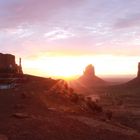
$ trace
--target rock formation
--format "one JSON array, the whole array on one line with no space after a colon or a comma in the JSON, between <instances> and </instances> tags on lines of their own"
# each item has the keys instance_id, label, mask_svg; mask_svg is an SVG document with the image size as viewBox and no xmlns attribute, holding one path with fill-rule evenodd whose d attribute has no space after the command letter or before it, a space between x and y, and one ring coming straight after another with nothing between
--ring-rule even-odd
<instances>
[{"instance_id":1,"label":"rock formation","mask_svg":"<svg viewBox=\"0 0 140 140\"><path fill-rule=\"evenodd\" d=\"M85 68L85 71L84 71L82 76L78 79L78 81L87 86L92 86L90 87L95 86L105 85L106 83L106 82L97 76L95 74L95 70L93 65L91 64L89 65Z\"/></svg>"},{"instance_id":2,"label":"rock formation","mask_svg":"<svg viewBox=\"0 0 140 140\"><path fill-rule=\"evenodd\" d=\"M126 88L137 89L135 90L139 89L140 85L140 61L138 64L138 68L137 77L135 77L135 78L131 80L126 83L125 83L122 85L128 87Z\"/></svg>"},{"instance_id":3,"label":"rock formation","mask_svg":"<svg viewBox=\"0 0 140 140\"><path fill-rule=\"evenodd\" d=\"M19 65L16 64L15 60L15 56L10 54L4 54L0 53L0 89L9 89L14 88L17 84L18 86L20 82L21 83L24 81L22 68L21 61L21 57L19 60Z\"/></svg>"},{"instance_id":4,"label":"rock formation","mask_svg":"<svg viewBox=\"0 0 140 140\"><path fill-rule=\"evenodd\" d=\"M140 78L140 61L138 64L138 70L137 77Z\"/></svg>"},{"instance_id":5,"label":"rock formation","mask_svg":"<svg viewBox=\"0 0 140 140\"><path fill-rule=\"evenodd\" d=\"M84 75L88 77L95 76L95 73L94 66L91 64L89 65L85 68Z\"/></svg>"},{"instance_id":6,"label":"rock formation","mask_svg":"<svg viewBox=\"0 0 140 140\"><path fill-rule=\"evenodd\" d=\"M18 74L22 74L23 72L22 71L21 60L20 58L20 63L18 66L15 61L15 56L10 54L4 54L0 53L0 73L11 73Z\"/></svg>"}]
</instances>

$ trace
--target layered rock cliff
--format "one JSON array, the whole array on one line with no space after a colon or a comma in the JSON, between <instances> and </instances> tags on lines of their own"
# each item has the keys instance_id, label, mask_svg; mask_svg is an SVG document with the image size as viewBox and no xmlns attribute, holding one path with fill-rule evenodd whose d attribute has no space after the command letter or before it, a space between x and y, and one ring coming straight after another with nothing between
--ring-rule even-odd
<instances>
[{"instance_id":1,"label":"layered rock cliff","mask_svg":"<svg viewBox=\"0 0 140 140\"><path fill-rule=\"evenodd\" d=\"M0 73L15 73L19 74L23 73L22 70L21 62L18 66L15 61L15 56L10 54L4 54L0 53Z\"/></svg>"}]
</instances>

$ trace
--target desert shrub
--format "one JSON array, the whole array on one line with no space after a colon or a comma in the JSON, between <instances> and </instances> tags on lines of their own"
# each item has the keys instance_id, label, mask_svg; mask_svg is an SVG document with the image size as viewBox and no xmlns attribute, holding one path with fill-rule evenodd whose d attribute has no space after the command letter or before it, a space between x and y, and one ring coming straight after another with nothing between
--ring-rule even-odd
<instances>
[{"instance_id":1,"label":"desert shrub","mask_svg":"<svg viewBox=\"0 0 140 140\"><path fill-rule=\"evenodd\" d=\"M73 93L69 96L71 101L75 103L77 103L79 101L79 97L78 94L74 93Z\"/></svg>"},{"instance_id":2,"label":"desert shrub","mask_svg":"<svg viewBox=\"0 0 140 140\"><path fill-rule=\"evenodd\" d=\"M65 83L64 86L65 90L69 90L67 89L69 88L67 83Z\"/></svg>"},{"instance_id":3,"label":"desert shrub","mask_svg":"<svg viewBox=\"0 0 140 140\"><path fill-rule=\"evenodd\" d=\"M74 93L74 89L73 88L69 88L69 91L72 95Z\"/></svg>"},{"instance_id":4,"label":"desert shrub","mask_svg":"<svg viewBox=\"0 0 140 140\"><path fill-rule=\"evenodd\" d=\"M65 90L63 90L61 91L63 95L66 95L67 93L67 91Z\"/></svg>"},{"instance_id":5,"label":"desert shrub","mask_svg":"<svg viewBox=\"0 0 140 140\"><path fill-rule=\"evenodd\" d=\"M85 101L85 96L82 94L78 94L80 102L81 101Z\"/></svg>"},{"instance_id":6,"label":"desert shrub","mask_svg":"<svg viewBox=\"0 0 140 140\"><path fill-rule=\"evenodd\" d=\"M106 112L106 116L108 120L111 120L113 115L113 112L109 110Z\"/></svg>"},{"instance_id":7,"label":"desert shrub","mask_svg":"<svg viewBox=\"0 0 140 140\"><path fill-rule=\"evenodd\" d=\"M28 94L26 92L22 92L24 93L21 93L21 98L24 99L28 98Z\"/></svg>"},{"instance_id":8,"label":"desert shrub","mask_svg":"<svg viewBox=\"0 0 140 140\"><path fill-rule=\"evenodd\" d=\"M98 113L103 112L103 110L102 106L98 105L96 102L91 99L91 97L88 97L86 101L86 103L89 109L92 109L90 110L94 111Z\"/></svg>"},{"instance_id":9,"label":"desert shrub","mask_svg":"<svg viewBox=\"0 0 140 140\"><path fill-rule=\"evenodd\" d=\"M96 104L95 108L96 112L101 113L99 112L103 112L103 110L102 106Z\"/></svg>"}]
</instances>

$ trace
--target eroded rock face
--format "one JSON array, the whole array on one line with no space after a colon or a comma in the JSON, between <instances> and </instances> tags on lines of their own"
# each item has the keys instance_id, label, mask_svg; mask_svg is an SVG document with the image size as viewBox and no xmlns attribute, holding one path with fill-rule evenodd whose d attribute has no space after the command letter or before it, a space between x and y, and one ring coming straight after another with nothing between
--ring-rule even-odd
<instances>
[{"instance_id":1,"label":"eroded rock face","mask_svg":"<svg viewBox=\"0 0 140 140\"><path fill-rule=\"evenodd\" d=\"M85 68L84 75L85 76L90 77L91 76L95 76L95 70L93 65L91 64L89 65Z\"/></svg>"},{"instance_id":2,"label":"eroded rock face","mask_svg":"<svg viewBox=\"0 0 140 140\"><path fill-rule=\"evenodd\" d=\"M15 60L15 56L10 54L4 54L0 53L0 73L22 73L22 69L21 64L19 67L16 63Z\"/></svg>"},{"instance_id":3,"label":"eroded rock face","mask_svg":"<svg viewBox=\"0 0 140 140\"><path fill-rule=\"evenodd\" d=\"M138 70L137 77L140 78L140 61L138 64Z\"/></svg>"},{"instance_id":4,"label":"eroded rock face","mask_svg":"<svg viewBox=\"0 0 140 140\"><path fill-rule=\"evenodd\" d=\"M11 66L15 66L15 56L10 54L4 54L0 53L0 69L3 69L10 66L11 64Z\"/></svg>"}]
</instances>

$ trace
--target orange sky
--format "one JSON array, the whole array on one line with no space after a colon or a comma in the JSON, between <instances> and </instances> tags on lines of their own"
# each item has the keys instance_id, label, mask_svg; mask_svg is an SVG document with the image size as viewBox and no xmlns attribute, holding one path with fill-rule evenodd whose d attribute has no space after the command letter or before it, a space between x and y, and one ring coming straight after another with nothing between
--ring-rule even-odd
<instances>
[{"instance_id":1,"label":"orange sky","mask_svg":"<svg viewBox=\"0 0 140 140\"><path fill-rule=\"evenodd\" d=\"M71 77L82 74L85 66L91 63L95 66L97 75L135 75L137 71L137 64L140 60L140 1L138 0L66 0L0 0L0 52L5 53L10 53L23 58L23 64L24 72L38 75L56 77Z\"/></svg>"},{"instance_id":2,"label":"orange sky","mask_svg":"<svg viewBox=\"0 0 140 140\"><path fill-rule=\"evenodd\" d=\"M96 75L103 76L129 76L135 76L137 73L137 65L140 59L140 57L129 57L108 55L82 56L49 56L43 55L45 56L40 56L36 58L28 59L23 60L23 64L24 72L27 73L43 76L49 77L60 78L72 78L80 76L83 72L85 68L88 64L93 64L95 68L96 72Z\"/></svg>"}]
</instances>

